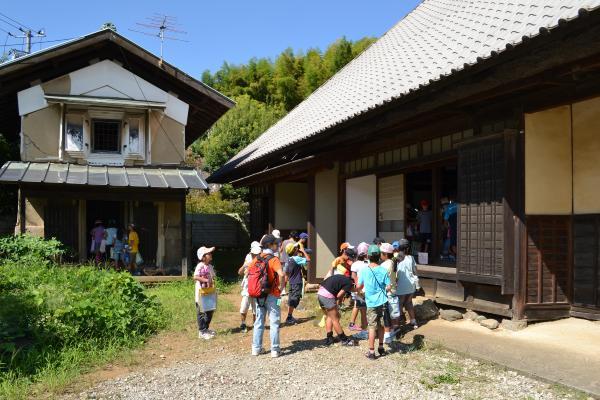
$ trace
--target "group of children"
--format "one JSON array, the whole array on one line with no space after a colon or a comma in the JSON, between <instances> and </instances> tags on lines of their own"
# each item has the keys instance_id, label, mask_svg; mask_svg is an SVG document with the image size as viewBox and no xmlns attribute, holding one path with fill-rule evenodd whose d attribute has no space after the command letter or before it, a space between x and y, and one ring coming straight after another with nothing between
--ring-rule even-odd
<instances>
[{"instance_id":1,"label":"group of children","mask_svg":"<svg viewBox=\"0 0 600 400\"><path fill-rule=\"evenodd\" d=\"M404 319L403 308L408 314L410 319L408 326L415 330L417 326L412 299L419 287L415 260L410 253L410 244L405 238L390 244L376 237L371 245L364 242L355 247L348 243L343 243L340 247L340 256L335 259L330 270L321 284L318 293L318 301L325 314L326 344L329 345L335 342L334 331L342 345L353 346L355 342L346 336L340 323L339 305L343 302L347 294L351 294L354 304L349 327L350 331L359 331L358 337L368 336L369 345L368 359L375 359L375 338L379 340L378 352L380 356L386 354L384 344L390 344L401 331L400 326ZM360 313L361 325L357 326L356 321Z\"/></svg>"},{"instance_id":2,"label":"group of children","mask_svg":"<svg viewBox=\"0 0 600 400\"><path fill-rule=\"evenodd\" d=\"M348 243L340 245L340 255L332 262L331 267L320 286L317 295L319 305L323 311L326 334L325 344L330 345L339 340L343 346L353 346L356 342L346 335L340 321L340 306L348 296L354 301L349 329L368 340L369 350L366 355L368 359L376 359L375 340L379 339L377 353L381 356L387 354L383 344L391 344L394 338L401 334L401 323L414 330L417 326L412 299L419 288L415 259L410 255L410 244L405 238L389 244L376 237L372 244L362 243L355 247ZM246 323L248 311L252 310L254 317L253 355L258 355L261 351L265 313L270 312L272 356L276 357L279 353L280 296L284 288L289 285L287 296L288 314L285 323L291 325L298 323L293 314L304 294L307 271L310 263L310 251L306 246L308 234L292 232L289 238L282 241L278 231L274 230L271 234L263 236L260 242L252 242L250 250L238 272L242 276L240 314L241 318L240 331L247 332L248 327ZM198 251L199 262L194 273L196 284L196 302L199 337L210 340L215 334L209 327L216 306L215 273L211 264L213 248L201 247ZM268 296L258 296L249 292L256 291L256 280L252 285L251 278L260 264L266 264L270 286ZM410 319L406 324L403 309L407 312ZM355 323L360 315L360 326Z\"/></svg>"},{"instance_id":3,"label":"group of children","mask_svg":"<svg viewBox=\"0 0 600 400\"><path fill-rule=\"evenodd\" d=\"M124 269L128 269L132 274L136 274L136 267L140 260L139 253L139 238L134 223L129 224L126 232L122 229L116 227L117 223L113 220L108 221L108 227L105 228L102 220L95 220L94 227L90 232L91 240L91 245L90 250L93 255L96 265L103 263L109 264L118 271Z\"/></svg>"}]
</instances>

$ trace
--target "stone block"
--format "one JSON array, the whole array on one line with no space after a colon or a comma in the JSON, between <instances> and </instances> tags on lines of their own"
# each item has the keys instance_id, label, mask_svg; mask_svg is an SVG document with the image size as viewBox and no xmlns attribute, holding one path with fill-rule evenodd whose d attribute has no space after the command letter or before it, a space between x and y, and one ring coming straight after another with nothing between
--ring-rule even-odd
<instances>
[{"instance_id":1,"label":"stone block","mask_svg":"<svg viewBox=\"0 0 600 400\"><path fill-rule=\"evenodd\" d=\"M459 311L451 309L447 309L449 310L441 310L440 313L441 318L448 321L455 321L463 318L463 315Z\"/></svg>"},{"instance_id":2,"label":"stone block","mask_svg":"<svg viewBox=\"0 0 600 400\"><path fill-rule=\"evenodd\" d=\"M499 323L497 320L493 319L485 319L480 322L480 325L485 327L491 330L497 329L499 325Z\"/></svg>"},{"instance_id":3,"label":"stone block","mask_svg":"<svg viewBox=\"0 0 600 400\"><path fill-rule=\"evenodd\" d=\"M501 324L502 328L513 331L518 331L526 328L527 326L527 321L525 320L515 320L503 319Z\"/></svg>"}]
</instances>

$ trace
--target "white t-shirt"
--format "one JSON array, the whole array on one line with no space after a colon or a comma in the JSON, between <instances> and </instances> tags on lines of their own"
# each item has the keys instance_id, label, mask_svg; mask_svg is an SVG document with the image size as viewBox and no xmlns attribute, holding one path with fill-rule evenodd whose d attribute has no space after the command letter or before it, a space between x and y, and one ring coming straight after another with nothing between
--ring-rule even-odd
<instances>
[{"instance_id":1,"label":"white t-shirt","mask_svg":"<svg viewBox=\"0 0 600 400\"><path fill-rule=\"evenodd\" d=\"M244 296L248 296L248 279L247 275L248 269L249 264L253 261L253 257L250 253L246 255L244 262L244 274L243 279L241 285L241 295Z\"/></svg>"},{"instance_id":2,"label":"white t-shirt","mask_svg":"<svg viewBox=\"0 0 600 400\"><path fill-rule=\"evenodd\" d=\"M396 278L396 293L399 295L404 295L411 294L415 292L419 286L419 280L417 274L416 263L414 258L410 255L406 255L402 261L398 262L397 267Z\"/></svg>"},{"instance_id":3,"label":"white t-shirt","mask_svg":"<svg viewBox=\"0 0 600 400\"><path fill-rule=\"evenodd\" d=\"M200 299L200 294L199 292L201 287L201 283L200 282L196 280L195 283L195 299L196 303L199 303ZM203 262L199 262L196 267L194 272L194 276L200 276L200 272L202 268L207 266ZM208 266L209 272L214 281L215 275L213 266L209 264Z\"/></svg>"},{"instance_id":4,"label":"white t-shirt","mask_svg":"<svg viewBox=\"0 0 600 400\"><path fill-rule=\"evenodd\" d=\"M368 268L368 263L365 261L356 260L351 266L351 272L355 272L357 274L357 278L360 278L360 274L367 266ZM355 298L355 293L352 293L353 298ZM362 292L363 294L364 292L364 288Z\"/></svg>"},{"instance_id":5,"label":"white t-shirt","mask_svg":"<svg viewBox=\"0 0 600 400\"><path fill-rule=\"evenodd\" d=\"M389 259L380 264L384 268L385 268L388 274L392 288L391 289L393 293L395 290L395 281L394 264L393 260Z\"/></svg>"}]
</instances>

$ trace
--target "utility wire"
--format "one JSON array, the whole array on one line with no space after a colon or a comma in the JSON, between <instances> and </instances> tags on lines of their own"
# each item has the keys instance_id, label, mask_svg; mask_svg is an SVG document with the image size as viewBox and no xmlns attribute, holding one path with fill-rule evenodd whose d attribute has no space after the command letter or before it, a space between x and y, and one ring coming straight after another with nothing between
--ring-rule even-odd
<instances>
[{"instance_id":1,"label":"utility wire","mask_svg":"<svg viewBox=\"0 0 600 400\"><path fill-rule=\"evenodd\" d=\"M0 16L4 17L4 18L9 20L27 29L32 30L33 30L32 28L27 26L16 20L12 18L7 15L0 12ZM15 27L18 29L19 29L19 27Z\"/></svg>"},{"instance_id":2,"label":"utility wire","mask_svg":"<svg viewBox=\"0 0 600 400\"><path fill-rule=\"evenodd\" d=\"M15 29L19 30L22 28L0 17L0 22L3 22L8 25Z\"/></svg>"},{"instance_id":3,"label":"utility wire","mask_svg":"<svg viewBox=\"0 0 600 400\"><path fill-rule=\"evenodd\" d=\"M35 44L39 44L55 42L66 41L71 40L76 38L62 38L64 39L48 40L43 40L35 43ZM22 45L22 43L12 43L10 44L6 44L6 46L13 46ZM34 44L33 42L32 45Z\"/></svg>"}]
</instances>

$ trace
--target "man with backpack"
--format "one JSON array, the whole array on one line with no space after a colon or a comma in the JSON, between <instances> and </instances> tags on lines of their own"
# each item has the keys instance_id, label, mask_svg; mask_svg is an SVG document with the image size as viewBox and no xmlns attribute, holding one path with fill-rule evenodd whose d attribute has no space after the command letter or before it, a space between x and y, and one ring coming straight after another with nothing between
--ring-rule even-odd
<instances>
[{"instance_id":1,"label":"man with backpack","mask_svg":"<svg viewBox=\"0 0 600 400\"><path fill-rule=\"evenodd\" d=\"M279 244L275 236L270 234L264 236L261 241L262 252L252 262L248 268L248 292L250 297L256 299L256 319L254 324L252 350L252 355L258 356L262 351L262 344L265 327L265 321L267 313L269 314L270 325L271 357L278 357L280 352L279 327L280 329L281 309L280 310L281 301L280 296L285 284L284 273L279 258L274 254L278 251Z\"/></svg>"}]
</instances>

